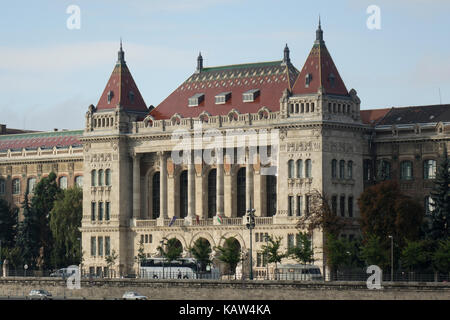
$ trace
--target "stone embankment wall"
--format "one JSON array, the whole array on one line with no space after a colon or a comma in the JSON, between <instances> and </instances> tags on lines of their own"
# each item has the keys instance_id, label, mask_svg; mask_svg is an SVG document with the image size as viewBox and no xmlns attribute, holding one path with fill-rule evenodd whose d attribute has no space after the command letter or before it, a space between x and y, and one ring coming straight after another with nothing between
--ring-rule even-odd
<instances>
[{"instance_id":1,"label":"stone embankment wall","mask_svg":"<svg viewBox=\"0 0 450 320\"><path fill-rule=\"evenodd\" d=\"M159 300L325 300L355 299L372 300L414 299L427 300L450 300L450 283L418 283L412 282L406 283L382 283L383 289L377 290L368 290L365 282L311 282L277 281L243 281L175 280L154 280L124 279L109 279L81 280L81 289L68 290L66 281L61 279L47 278L19 278L9 277L0 279L0 297L8 297L25 296L33 289L43 289L47 290L57 297L96 299L110 299L121 298L126 291L135 291L152 299Z\"/></svg>"}]
</instances>

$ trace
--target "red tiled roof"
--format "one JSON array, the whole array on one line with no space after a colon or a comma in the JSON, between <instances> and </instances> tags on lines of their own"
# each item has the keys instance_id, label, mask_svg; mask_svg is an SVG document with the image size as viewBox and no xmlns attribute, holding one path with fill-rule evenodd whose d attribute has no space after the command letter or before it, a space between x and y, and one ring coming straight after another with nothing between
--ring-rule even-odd
<instances>
[{"instance_id":1,"label":"red tiled roof","mask_svg":"<svg viewBox=\"0 0 450 320\"><path fill-rule=\"evenodd\" d=\"M45 148L77 146L81 146L81 143L79 139L83 134L83 130L78 130L76 131L66 131L48 132L32 133L22 134L4 135L0 136L0 151L5 151L9 149L13 150L30 149Z\"/></svg>"},{"instance_id":2,"label":"red tiled roof","mask_svg":"<svg viewBox=\"0 0 450 320\"><path fill-rule=\"evenodd\" d=\"M156 119L167 119L178 113L185 118L198 116L205 111L212 115L225 115L234 108L241 113L254 113L264 106L273 111L279 110L280 105L279 101L285 89L290 89L298 74L298 70L291 64L282 64L282 60L270 62L224 66L220 67L202 68L200 73L195 73L191 76L154 109L149 113ZM260 94L254 102L243 102L243 93L253 89L259 89ZM188 99L199 93L204 93L204 100L198 107L188 107ZM215 104L215 96L224 92L231 92L231 98L224 104Z\"/></svg>"},{"instance_id":3,"label":"red tiled roof","mask_svg":"<svg viewBox=\"0 0 450 320\"><path fill-rule=\"evenodd\" d=\"M142 112L148 112L148 109L134 80L124 60L124 53L121 46L119 53L118 52L119 57L113 71L97 104L97 110L114 109L119 104L124 110ZM112 98L108 104L108 93L112 91ZM133 100L130 95L130 94L135 96Z\"/></svg>"},{"instance_id":4,"label":"red tiled roof","mask_svg":"<svg viewBox=\"0 0 450 320\"><path fill-rule=\"evenodd\" d=\"M344 95L348 95L348 92L344 83L340 76L338 71L326 47L322 37L322 31L319 23L319 28L316 32L316 40L304 65L293 87L293 94L296 95L317 93L320 87L323 87L323 92L327 94ZM308 74L312 77L311 78L309 85L306 85L306 78ZM330 79L334 76L334 81Z\"/></svg>"},{"instance_id":5,"label":"red tiled roof","mask_svg":"<svg viewBox=\"0 0 450 320\"><path fill-rule=\"evenodd\" d=\"M382 109L361 110L360 111L360 115L361 119L364 124L375 125L392 109L390 108L384 108Z\"/></svg>"}]
</instances>

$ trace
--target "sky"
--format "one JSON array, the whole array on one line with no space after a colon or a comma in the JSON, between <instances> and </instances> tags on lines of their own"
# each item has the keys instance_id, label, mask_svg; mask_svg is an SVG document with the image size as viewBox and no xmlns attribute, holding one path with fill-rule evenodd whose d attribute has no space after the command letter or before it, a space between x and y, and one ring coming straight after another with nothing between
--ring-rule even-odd
<instances>
[{"instance_id":1,"label":"sky","mask_svg":"<svg viewBox=\"0 0 450 320\"><path fill-rule=\"evenodd\" d=\"M328 1L272 0L72 0L44 0L34 1L14 0L2 5L0 12L0 123L12 128L33 130L84 129L84 117L90 103L96 105L114 67L121 37L127 63L147 106L156 106L195 71L197 56L201 50L205 67L254 62L282 60L285 43L289 45L291 61L300 71L312 47L320 14L325 43L348 89L355 88L361 100L361 109L450 103L450 0L332 0ZM379 29L369 29L367 23L374 15L366 9L373 4L379 8ZM79 8L79 20L74 19L73 11L66 12L73 4ZM68 20L70 26L79 21L79 28L68 28Z\"/></svg>"}]
</instances>

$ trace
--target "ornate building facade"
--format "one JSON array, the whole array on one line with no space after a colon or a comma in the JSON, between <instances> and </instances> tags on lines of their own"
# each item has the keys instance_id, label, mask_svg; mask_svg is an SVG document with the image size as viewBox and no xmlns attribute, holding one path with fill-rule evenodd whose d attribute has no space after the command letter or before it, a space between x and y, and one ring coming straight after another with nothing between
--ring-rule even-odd
<instances>
[{"instance_id":1,"label":"ornate building facade","mask_svg":"<svg viewBox=\"0 0 450 320\"><path fill-rule=\"evenodd\" d=\"M291 62L289 49L286 44L282 60L269 62L213 67L203 67L203 58L199 54L196 71L157 107L147 107L128 69L121 45L114 69L96 106L88 106L85 130L17 134L0 136L0 195L18 206L27 188L31 193L33 184L51 171L56 172L61 186L83 185L82 245L85 270L91 273L106 272L105 257L114 250L118 255L116 270L120 274L136 273L137 267L136 258L141 240L147 256L154 256L163 239L176 238L188 256L188 250L198 238L205 238L213 248L223 244L225 238L235 238L244 253L248 253L250 234L245 226L247 209L254 208L256 217L253 233L253 257L256 274L263 275L266 270L265 261L260 252L269 235L282 237L284 248L294 245L298 220L310 211L312 194L316 192L326 196L333 211L353 223L341 235L351 239L359 234L357 200L364 187L381 178L399 180L402 189L429 204L429 192L436 169L436 163L445 143L450 148L450 105L360 110L360 101L354 88L348 91L323 40L320 23L312 49L302 69L298 70ZM323 234L318 230L312 233L315 264L324 269ZM244 137L260 138L255 145ZM277 161L269 163L264 160L268 155ZM232 144L217 143L227 137ZM272 139L260 140L264 133ZM243 136L245 144L236 143Z\"/></svg>"}]
</instances>

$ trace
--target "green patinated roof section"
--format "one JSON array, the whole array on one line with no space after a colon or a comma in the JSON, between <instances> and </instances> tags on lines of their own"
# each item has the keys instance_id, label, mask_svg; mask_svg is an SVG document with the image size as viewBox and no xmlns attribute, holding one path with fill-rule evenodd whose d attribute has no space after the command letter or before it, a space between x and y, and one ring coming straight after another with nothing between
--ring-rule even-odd
<instances>
[{"instance_id":1,"label":"green patinated roof section","mask_svg":"<svg viewBox=\"0 0 450 320\"><path fill-rule=\"evenodd\" d=\"M211 67L203 68L200 73L207 72L213 72L218 71L235 69L250 68L267 67L276 66L280 66L282 62L282 60L277 61L263 62L256 63L240 64L224 66Z\"/></svg>"},{"instance_id":2,"label":"green patinated roof section","mask_svg":"<svg viewBox=\"0 0 450 320\"><path fill-rule=\"evenodd\" d=\"M23 139L44 138L56 137L75 136L82 136L84 132L84 130L70 130L66 131L54 131L48 132L30 133L18 134L0 135L0 141L3 140L16 140Z\"/></svg>"}]
</instances>

